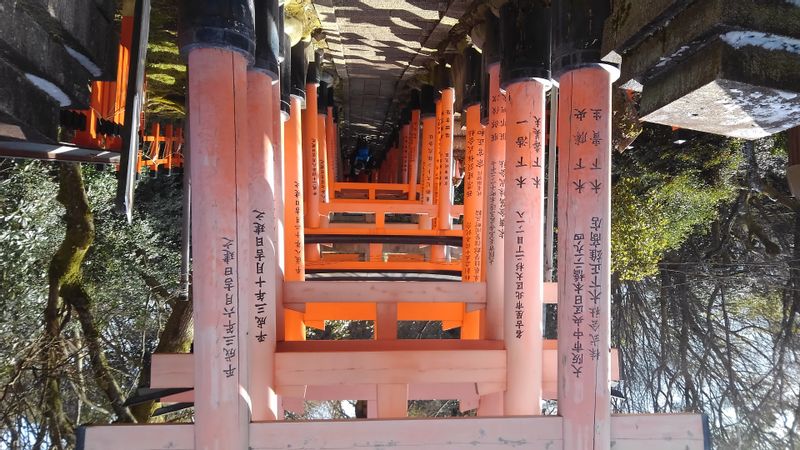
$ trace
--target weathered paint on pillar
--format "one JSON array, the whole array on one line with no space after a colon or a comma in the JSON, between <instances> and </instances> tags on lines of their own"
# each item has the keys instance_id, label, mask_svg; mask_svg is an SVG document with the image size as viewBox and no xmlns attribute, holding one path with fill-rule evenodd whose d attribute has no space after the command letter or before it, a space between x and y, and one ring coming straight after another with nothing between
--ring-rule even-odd
<instances>
[{"instance_id":1,"label":"weathered paint on pillar","mask_svg":"<svg viewBox=\"0 0 800 450\"><path fill-rule=\"evenodd\" d=\"M440 159L441 134L442 122L442 111L441 96L435 100L436 115L436 119L434 149L434 161L433 184L433 202L438 205L439 193L439 186L440 168L441 164Z\"/></svg>"},{"instance_id":2,"label":"weathered paint on pillar","mask_svg":"<svg viewBox=\"0 0 800 450\"><path fill-rule=\"evenodd\" d=\"M326 118L327 108L324 111L320 109L317 119L317 125L318 133L317 137L318 147L319 166L318 168L320 192L320 202L329 203L329 189L328 172L329 174L328 161L327 138L326 126L327 116Z\"/></svg>"},{"instance_id":3,"label":"weathered paint on pillar","mask_svg":"<svg viewBox=\"0 0 800 450\"><path fill-rule=\"evenodd\" d=\"M409 177L410 148L410 143L409 139L410 135L410 127L409 123L402 125L400 137L400 148L402 149L401 160L399 183L408 183Z\"/></svg>"},{"instance_id":4,"label":"weathered paint on pillar","mask_svg":"<svg viewBox=\"0 0 800 450\"><path fill-rule=\"evenodd\" d=\"M602 66L596 65L569 71L560 77L558 138L559 152L558 266L559 300L558 325L558 410L563 419L564 450L586 449L610 450L610 390L609 386L610 322L610 265L611 103L612 74Z\"/></svg>"},{"instance_id":5,"label":"weathered paint on pillar","mask_svg":"<svg viewBox=\"0 0 800 450\"><path fill-rule=\"evenodd\" d=\"M320 201L319 170L319 147L317 122L318 118L317 105L317 85L309 82L306 86L306 106L301 115L302 131L303 172L304 180L304 198L307 202L306 209L305 226L312 228L319 228L320 222L319 205Z\"/></svg>"},{"instance_id":6,"label":"weathered paint on pillar","mask_svg":"<svg viewBox=\"0 0 800 450\"><path fill-rule=\"evenodd\" d=\"M429 205L433 204L434 190L434 161L436 117L432 116L422 118L422 168L421 172L422 176L422 194L421 199L423 204Z\"/></svg>"},{"instance_id":7,"label":"weathered paint on pillar","mask_svg":"<svg viewBox=\"0 0 800 450\"><path fill-rule=\"evenodd\" d=\"M244 320L249 321L248 332L243 341L249 367L242 366L241 370L247 377L247 389L251 402L251 416L253 421L277 420L277 397L274 384L274 357L276 342L276 303L277 283L275 219L275 158L272 139L274 121L279 121L277 104L273 104L272 77L260 71L252 70L247 73L248 89L247 96L248 116L248 151L237 154L237 177L240 190L246 189L248 193L245 204L239 201L239 228L245 232L239 232L240 252L239 282L242 302L239 309L245 313ZM241 259L242 250L246 247L249 251L246 261Z\"/></svg>"},{"instance_id":8,"label":"weathered paint on pillar","mask_svg":"<svg viewBox=\"0 0 800 450\"><path fill-rule=\"evenodd\" d=\"M325 138L326 142L327 158L327 180L329 200L333 200L335 196L337 167L338 163L338 150L336 147L334 115L332 106L328 106L327 110L325 130L326 134Z\"/></svg>"},{"instance_id":9,"label":"weathered paint on pillar","mask_svg":"<svg viewBox=\"0 0 800 450\"><path fill-rule=\"evenodd\" d=\"M304 209L303 186L303 162L301 140L301 98L292 95L289 121L284 123L284 157L285 167L284 188L286 203L284 210L285 238L284 252L285 258L285 281L305 281L304 225L303 214ZM284 340L302 340L305 336L305 328L302 321L302 314L292 310L284 309L285 314L284 327Z\"/></svg>"},{"instance_id":10,"label":"weathered paint on pillar","mask_svg":"<svg viewBox=\"0 0 800 450\"><path fill-rule=\"evenodd\" d=\"M452 226L450 214L450 209L452 202L452 166L454 121L453 112L455 93L454 88L450 87L442 90L441 104L442 110L441 116L442 120L442 124L439 151L440 155L439 162L439 170L438 189L439 193L438 212L438 229L443 230L449 230Z\"/></svg>"},{"instance_id":11,"label":"weathered paint on pillar","mask_svg":"<svg viewBox=\"0 0 800 450\"><path fill-rule=\"evenodd\" d=\"M409 140L409 155L410 161L409 165L408 190L408 200L416 200L417 196L417 191L420 151L420 129L421 111L418 109L413 109L411 113L411 121L409 127L408 142Z\"/></svg>"},{"instance_id":12,"label":"weathered paint on pillar","mask_svg":"<svg viewBox=\"0 0 800 450\"><path fill-rule=\"evenodd\" d=\"M500 62L489 65L488 69L489 77L489 102L488 121L486 133L486 191L484 197L484 209L486 217L486 248L484 262L484 273L487 289L487 303L485 311L484 335L487 340L504 340L504 271L504 247L505 159L505 115L506 101L505 94L500 88ZM495 416L503 414L503 392L480 397L477 416Z\"/></svg>"},{"instance_id":13,"label":"weathered paint on pillar","mask_svg":"<svg viewBox=\"0 0 800 450\"><path fill-rule=\"evenodd\" d=\"M480 103L468 107L466 111L466 141L465 164L464 218L463 222L462 281L480 282L483 278L483 260L484 244L482 240L484 231L483 226L485 221L484 214L485 166L485 139L484 128L480 121Z\"/></svg>"},{"instance_id":14,"label":"weathered paint on pillar","mask_svg":"<svg viewBox=\"0 0 800 450\"><path fill-rule=\"evenodd\" d=\"M505 209L504 263L505 272L504 331L507 353L507 388L504 399L505 415L541 415L542 383L542 350L543 276L542 271L543 251L544 181L543 163L545 132L545 86L541 81L529 79L512 83L507 87Z\"/></svg>"},{"instance_id":15,"label":"weathered paint on pillar","mask_svg":"<svg viewBox=\"0 0 800 450\"><path fill-rule=\"evenodd\" d=\"M487 191L485 196L487 217L487 231L485 269L487 287L486 330L487 339L503 339L504 267L504 240L505 188L506 114L506 98L500 87L500 63L489 65L489 117L487 147Z\"/></svg>"},{"instance_id":16,"label":"weathered paint on pillar","mask_svg":"<svg viewBox=\"0 0 800 450\"><path fill-rule=\"evenodd\" d=\"M321 223L320 208L321 199L319 149L319 130L317 124L318 119L317 106L317 85L313 83L306 83L306 107L302 113L302 140L304 183L304 197L307 203L306 208L305 226L312 229L320 228ZM309 261L316 261L320 259L320 244L305 244L305 258Z\"/></svg>"},{"instance_id":17,"label":"weathered paint on pillar","mask_svg":"<svg viewBox=\"0 0 800 450\"><path fill-rule=\"evenodd\" d=\"M480 103L466 107L466 140L464 194L463 244L462 257L462 281L469 282L480 282L484 280L483 268L484 248L484 225L485 221L484 210L485 180L485 132L480 120ZM465 311L465 317L461 335L462 339L481 339L481 326L483 311L476 311Z\"/></svg>"},{"instance_id":18,"label":"weathered paint on pillar","mask_svg":"<svg viewBox=\"0 0 800 450\"><path fill-rule=\"evenodd\" d=\"M436 117L434 157L433 192L433 202L437 205L436 224L436 229L441 229L439 225L442 223L439 214L442 207L438 207L441 197L441 186L442 158L441 151L442 143L443 117L442 113L443 109L441 95L435 100ZM446 255L445 246L441 245L435 245L431 247L431 260L441 262L446 260ZM449 213L444 224L446 225L449 218Z\"/></svg>"},{"instance_id":19,"label":"weathered paint on pillar","mask_svg":"<svg viewBox=\"0 0 800 450\"><path fill-rule=\"evenodd\" d=\"M189 87L189 126L192 151L190 172L195 180L203 181L193 183L192 208L193 273L195 390L204 393L195 399L195 449L246 448L248 444L246 428L249 418L245 403L240 396L240 359L247 356L240 353L239 342L240 334L248 329L242 322L247 320L241 308L237 280L238 260L242 255L238 244L238 233L247 233L237 228L237 164L240 160L239 152L245 152L247 145L246 97L247 93L246 60L242 54L214 48L197 48L188 53Z\"/></svg>"}]
</instances>

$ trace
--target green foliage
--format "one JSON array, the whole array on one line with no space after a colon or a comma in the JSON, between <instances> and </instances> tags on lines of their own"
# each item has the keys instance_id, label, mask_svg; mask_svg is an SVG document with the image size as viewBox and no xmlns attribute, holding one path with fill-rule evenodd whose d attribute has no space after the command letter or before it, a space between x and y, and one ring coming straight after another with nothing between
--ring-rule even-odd
<instances>
[{"instance_id":1,"label":"green foliage","mask_svg":"<svg viewBox=\"0 0 800 450\"><path fill-rule=\"evenodd\" d=\"M96 323L105 347L105 354L123 391L129 394L136 385L145 355L155 347L157 338L172 307L161 295L154 295L154 286L145 283L145 275L166 292L174 292L178 289L181 203L181 185L179 176L143 180L137 187L134 221L130 224L112 208L117 179L115 172L84 165L82 169L86 190L94 217L95 238L82 266L82 285L93 300ZM48 266L64 237L63 207L55 200L59 189L56 164L33 161L2 160L0 166L0 316L0 421L11 418L25 439L34 438L44 414L41 410L42 374L39 364L43 333L43 312L48 296ZM60 393L65 412L72 423L102 423L115 419L107 405L107 398L95 385L81 329L72 312L71 321L64 325L61 337L66 351L59 369L63 381ZM0 448L5 445L7 436L0 431Z\"/></svg>"},{"instance_id":2,"label":"green foliage","mask_svg":"<svg viewBox=\"0 0 800 450\"><path fill-rule=\"evenodd\" d=\"M147 114L153 119L162 120L176 120L185 118L185 93L187 84L186 67L180 57L177 42L177 3L169 0L152 0L151 22L146 69L147 93L145 109Z\"/></svg>"},{"instance_id":3,"label":"green foliage","mask_svg":"<svg viewBox=\"0 0 800 450\"><path fill-rule=\"evenodd\" d=\"M717 215L717 208L720 202L729 199L733 191L729 186L713 187L699 180L695 176L684 174L651 187L642 185L641 180L630 178L621 179L614 188L612 200L612 243L613 269L623 279L635 280L657 273L659 263L665 252L678 248L693 232L704 230Z\"/></svg>"},{"instance_id":4,"label":"green foliage","mask_svg":"<svg viewBox=\"0 0 800 450\"><path fill-rule=\"evenodd\" d=\"M667 251L678 249L694 232L704 233L716 217L721 204L732 199L738 189L734 177L742 159L738 142L719 138L702 137L681 146L672 143L673 138L662 129L649 127L645 131L644 144L626 152L615 159L616 182L612 193L612 269L624 280L638 280L657 272L659 263Z\"/></svg>"}]
</instances>

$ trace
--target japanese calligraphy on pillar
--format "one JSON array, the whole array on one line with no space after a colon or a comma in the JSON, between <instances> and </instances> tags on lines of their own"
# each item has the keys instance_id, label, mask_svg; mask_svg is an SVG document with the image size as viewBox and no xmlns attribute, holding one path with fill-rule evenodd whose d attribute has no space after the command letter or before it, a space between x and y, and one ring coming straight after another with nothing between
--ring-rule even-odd
<instances>
[{"instance_id":1,"label":"japanese calligraphy on pillar","mask_svg":"<svg viewBox=\"0 0 800 450\"><path fill-rule=\"evenodd\" d=\"M439 170L439 179L438 181L441 186L450 186L451 182L452 160L452 145L440 145ZM441 136L442 140L452 138L453 117L452 104L443 104L442 108L441 123ZM448 202L452 199L448 198L439 200L442 202Z\"/></svg>"},{"instance_id":2,"label":"japanese calligraphy on pillar","mask_svg":"<svg viewBox=\"0 0 800 450\"><path fill-rule=\"evenodd\" d=\"M610 183L611 153L611 96L614 71L600 65L571 69L560 77L558 120L558 269L559 303L563 298L567 307L558 309L558 412L563 418L564 448L578 448L609 449L611 412L609 379L610 375L610 240L611 200Z\"/></svg>"},{"instance_id":3,"label":"japanese calligraphy on pillar","mask_svg":"<svg viewBox=\"0 0 800 450\"><path fill-rule=\"evenodd\" d=\"M304 237L302 233L303 228L302 213L303 206L302 203L302 194L299 180L295 181L293 186L292 193L294 200L295 221L293 229L294 235L293 243L294 245L293 253L292 257L295 263L295 270L297 276L303 273L303 245Z\"/></svg>"},{"instance_id":4,"label":"japanese calligraphy on pillar","mask_svg":"<svg viewBox=\"0 0 800 450\"><path fill-rule=\"evenodd\" d=\"M496 249L498 245L503 245L502 242L504 231L505 197L505 120L506 107L505 96L499 92L490 96L490 111L488 149L488 181L489 187L487 208L488 220L487 240L486 244L488 264L494 264L497 253Z\"/></svg>"},{"instance_id":5,"label":"japanese calligraphy on pillar","mask_svg":"<svg viewBox=\"0 0 800 450\"><path fill-rule=\"evenodd\" d=\"M237 354L238 347L237 328L238 313L236 301L237 283L237 277L234 267L236 260L236 248L234 239L226 237L222 237L221 252L221 260L223 264L223 286L225 293L225 299L222 314L222 347L224 359L228 366L223 365L223 372L226 378L235 377L238 363Z\"/></svg>"},{"instance_id":6,"label":"japanese calligraphy on pillar","mask_svg":"<svg viewBox=\"0 0 800 450\"><path fill-rule=\"evenodd\" d=\"M524 80L509 84L507 90L505 175L505 233L503 238L504 250L504 333L507 351L507 388L504 398L506 414L540 414L542 364L543 260L544 185L541 158L543 150L545 84L534 80Z\"/></svg>"},{"instance_id":7,"label":"japanese calligraphy on pillar","mask_svg":"<svg viewBox=\"0 0 800 450\"><path fill-rule=\"evenodd\" d=\"M423 176L422 185L423 183L423 195L422 199L424 204L432 204L434 200L434 183L433 178L434 174L435 152L435 142L436 134L435 129L422 137L423 141L424 154L423 157L425 158L422 176ZM435 119L426 118L423 123L423 130L427 132L429 128L424 126L432 120L434 122L433 127L435 127Z\"/></svg>"},{"instance_id":8,"label":"japanese calligraphy on pillar","mask_svg":"<svg viewBox=\"0 0 800 450\"><path fill-rule=\"evenodd\" d=\"M264 343L267 337L264 331L267 321L267 315L269 312L269 306L267 302L268 294L265 290L270 285L266 279L271 274L265 274L265 260L267 257L265 253L265 239L267 238L266 227L264 223L265 212L253 209L252 213L253 217L252 227L252 231L254 235L254 260L253 262L255 271L254 280L255 287L254 298L254 313L255 325L258 330L255 335L256 339L259 343Z\"/></svg>"},{"instance_id":9,"label":"japanese calligraphy on pillar","mask_svg":"<svg viewBox=\"0 0 800 450\"><path fill-rule=\"evenodd\" d=\"M572 349L571 362L570 366L572 374L579 379L583 371L583 360L584 356L583 339L584 333L582 324L584 320L584 311L585 261L584 244L585 238L582 233L574 233L572 240L572 284L574 291L571 297L572 303L572 321L574 328L572 335L574 342Z\"/></svg>"},{"instance_id":10,"label":"japanese calligraphy on pillar","mask_svg":"<svg viewBox=\"0 0 800 450\"><path fill-rule=\"evenodd\" d=\"M464 262L463 281L481 281L481 257L483 248L483 212L485 145L484 131L479 119L480 109L475 105L467 110L466 150L465 154L466 176L464 196L464 220L463 224L464 244L462 258Z\"/></svg>"},{"instance_id":11,"label":"japanese calligraphy on pillar","mask_svg":"<svg viewBox=\"0 0 800 450\"><path fill-rule=\"evenodd\" d=\"M310 155L311 159L310 166L311 164L310 171L311 178L310 183L312 191L312 196L319 196L319 165L318 158L319 160L318 149L318 142L316 137L312 137L311 142L311 151Z\"/></svg>"},{"instance_id":12,"label":"japanese calligraphy on pillar","mask_svg":"<svg viewBox=\"0 0 800 450\"><path fill-rule=\"evenodd\" d=\"M608 314L603 308L603 273L609 269L603 267L603 224L604 218L598 214L571 225L572 244L571 265L571 292L567 297L572 299L571 312L572 333L568 337L571 341L570 373L578 379L586 373L586 366L600 358L601 314ZM570 167L566 168L569 173L569 195L577 205L587 206L598 203L601 194L606 188L606 157L602 152L608 147L604 140L604 111L600 109L573 105L571 116L572 131L569 137L571 150Z\"/></svg>"},{"instance_id":13,"label":"japanese calligraphy on pillar","mask_svg":"<svg viewBox=\"0 0 800 450\"><path fill-rule=\"evenodd\" d=\"M509 113L505 118L509 121L506 127L507 138L506 167L507 173L505 199L507 210L505 219L505 246L506 258L513 257L513 283L506 283L506 289L511 289L505 296L513 301L514 338L522 340L531 321L540 316L540 312L527 311L541 289L541 251L537 250L542 247L543 184L542 154L543 148L543 111L540 103L534 108L534 102L543 102L526 83L517 83L509 87L508 96Z\"/></svg>"}]
</instances>

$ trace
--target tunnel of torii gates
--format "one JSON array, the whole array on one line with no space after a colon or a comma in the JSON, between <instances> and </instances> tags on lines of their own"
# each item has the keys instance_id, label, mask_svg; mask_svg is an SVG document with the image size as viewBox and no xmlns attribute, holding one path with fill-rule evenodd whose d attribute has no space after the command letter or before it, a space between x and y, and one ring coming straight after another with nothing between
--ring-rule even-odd
<instances>
[{"instance_id":1,"label":"tunnel of torii gates","mask_svg":"<svg viewBox=\"0 0 800 450\"><path fill-rule=\"evenodd\" d=\"M179 41L189 70L188 132L192 219L194 330L193 354L153 354L150 386L165 403L194 403L194 424L102 425L83 427L78 440L83 449L324 449L400 447L433 449L498 448L539 449L708 449L708 428L701 415L611 415L611 386L618 377L617 353L610 345L610 231L611 91L618 69L598 57L604 7L577 11L574 5L609 3L556 1L547 9L536 2L510 1L500 8L499 18L487 13L483 49L466 49L466 89L456 92L447 64L436 65L433 84L412 95L410 114L380 167L364 183L340 180L338 132L329 93L308 43L293 44L283 32L283 12L277 0L184 1ZM302 411L304 400L347 400L367 400L369 419L341 421L283 421L285 410ZM375 323L374 340L306 341L306 327L324 328L325 320L367 320ZM466 119L464 207L453 205L454 97L462 95ZM406 420L408 399L456 399L462 410L477 409L477 417ZM459 273L455 280L423 281L318 279L305 281L307 269L335 273ZM436 320L446 329L461 327L460 340L397 340L399 320ZM558 282L552 280L552 251L556 157L558 161ZM557 340L543 339L543 305L558 303ZM385 243L429 245L429 256L386 254ZM368 255L325 252L320 249L331 243L368 243ZM374 215L374 223L330 221L335 212ZM392 214L417 215L416 223L397 224L385 219ZM542 415L542 403L556 398L558 415ZM460 260L449 250L462 246Z\"/></svg>"}]
</instances>

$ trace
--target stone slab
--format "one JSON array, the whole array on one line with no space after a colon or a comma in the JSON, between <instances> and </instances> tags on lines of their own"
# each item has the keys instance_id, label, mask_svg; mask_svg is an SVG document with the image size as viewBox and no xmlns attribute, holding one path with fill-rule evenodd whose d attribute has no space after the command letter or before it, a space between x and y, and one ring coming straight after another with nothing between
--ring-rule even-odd
<instances>
[{"instance_id":1,"label":"stone slab","mask_svg":"<svg viewBox=\"0 0 800 450\"><path fill-rule=\"evenodd\" d=\"M69 107L78 109L88 107L90 94L89 81L93 75L68 53L62 41L55 37L24 8L21 1L0 2L0 56L23 72L34 75L51 83L69 98Z\"/></svg>"},{"instance_id":2,"label":"stone slab","mask_svg":"<svg viewBox=\"0 0 800 450\"><path fill-rule=\"evenodd\" d=\"M645 85L640 106L641 118L645 121L745 139L757 139L800 125L800 39L796 49L791 46L793 39L768 37L757 32L732 32L712 39L698 51L658 75Z\"/></svg>"},{"instance_id":3,"label":"stone slab","mask_svg":"<svg viewBox=\"0 0 800 450\"><path fill-rule=\"evenodd\" d=\"M27 10L41 23L47 23L52 34L63 40L65 44L86 57L101 71L100 76L105 80L112 80L116 77L117 51L119 39L119 25L111 18L106 17L105 12L98 7L97 0L26 0Z\"/></svg>"},{"instance_id":4,"label":"stone slab","mask_svg":"<svg viewBox=\"0 0 800 450\"><path fill-rule=\"evenodd\" d=\"M0 123L6 124L0 127L0 136L21 139L34 140L40 142L55 142L57 137L59 110L59 105L49 96L37 88L12 64L0 57L0 112Z\"/></svg>"},{"instance_id":5,"label":"stone slab","mask_svg":"<svg viewBox=\"0 0 800 450\"><path fill-rule=\"evenodd\" d=\"M643 2L626 0L615 3L611 18L606 23L603 47L603 53L615 51L621 54L624 60L619 84L625 84L633 80L637 84L647 84L647 80L668 69L669 65L689 56L704 45L711 38L724 32L743 29L800 38L800 5L784 0L659 0Z\"/></svg>"}]
</instances>

